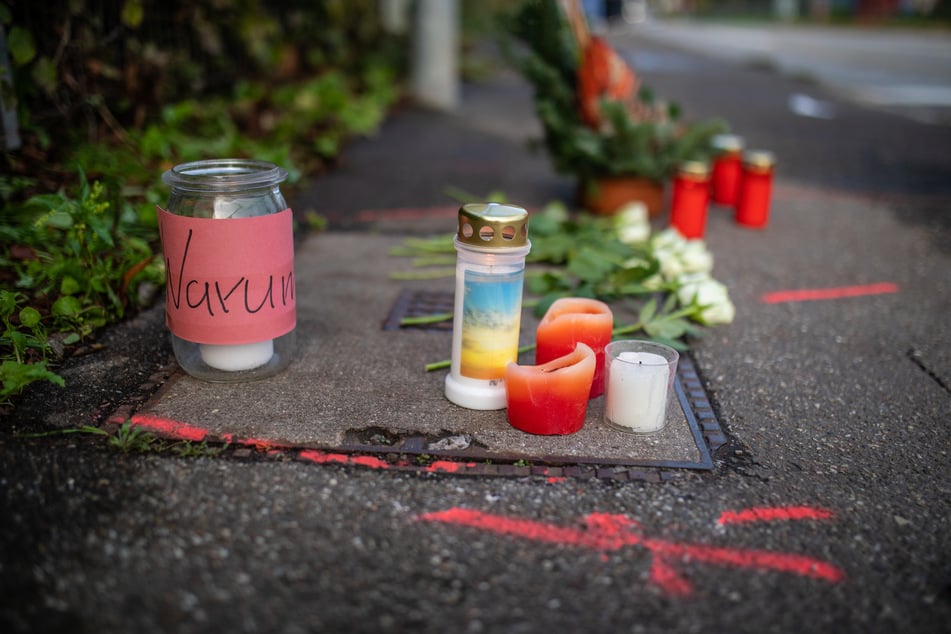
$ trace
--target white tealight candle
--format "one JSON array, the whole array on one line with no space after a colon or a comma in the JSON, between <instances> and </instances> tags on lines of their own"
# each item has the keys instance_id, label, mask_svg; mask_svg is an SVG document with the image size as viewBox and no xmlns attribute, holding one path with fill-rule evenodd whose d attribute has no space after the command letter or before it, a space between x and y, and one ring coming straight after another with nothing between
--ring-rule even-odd
<instances>
[{"instance_id":1,"label":"white tealight candle","mask_svg":"<svg viewBox=\"0 0 951 634\"><path fill-rule=\"evenodd\" d=\"M200 355L205 364L215 369L234 372L255 369L268 363L274 355L273 339L246 344L228 345L200 344Z\"/></svg>"},{"instance_id":2,"label":"white tealight candle","mask_svg":"<svg viewBox=\"0 0 951 634\"><path fill-rule=\"evenodd\" d=\"M656 431L664 427L666 419L666 409L668 397L669 363L663 356L654 353L625 351L620 353L610 364L606 404L606 417L611 422L636 432L645 433Z\"/></svg>"}]
</instances>

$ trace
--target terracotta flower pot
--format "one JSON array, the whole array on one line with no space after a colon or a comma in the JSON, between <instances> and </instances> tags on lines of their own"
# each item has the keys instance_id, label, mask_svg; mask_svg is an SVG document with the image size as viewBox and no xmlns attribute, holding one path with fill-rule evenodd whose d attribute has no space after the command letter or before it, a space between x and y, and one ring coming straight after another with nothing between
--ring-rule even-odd
<instances>
[{"instance_id":1,"label":"terracotta flower pot","mask_svg":"<svg viewBox=\"0 0 951 634\"><path fill-rule=\"evenodd\" d=\"M583 208L597 215L612 215L629 202L640 201L647 206L649 217L653 218L663 213L665 192L664 183L633 176L611 176L582 182L580 188L580 201Z\"/></svg>"}]
</instances>

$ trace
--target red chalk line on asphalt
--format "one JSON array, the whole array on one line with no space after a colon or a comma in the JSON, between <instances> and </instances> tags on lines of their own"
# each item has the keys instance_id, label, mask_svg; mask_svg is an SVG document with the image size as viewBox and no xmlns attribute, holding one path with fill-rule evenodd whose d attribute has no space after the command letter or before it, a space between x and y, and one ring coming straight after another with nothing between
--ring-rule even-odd
<instances>
[{"instance_id":1,"label":"red chalk line on asphalt","mask_svg":"<svg viewBox=\"0 0 951 634\"><path fill-rule=\"evenodd\" d=\"M824 520L833 518L834 514L831 510L806 506L789 506L785 507L754 507L738 511L729 510L722 513L717 522L720 525L770 521L783 521L812 519L817 520Z\"/></svg>"},{"instance_id":2,"label":"red chalk line on asphalt","mask_svg":"<svg viewBox=\"0 0 951 634\"><path fill-rule=\"evenodd\" d=\"M477 466L472 462L458 462L447 460L436 460L423 467L417 467L407 460L391 463L373 456L350 454L313 449L301 449L297 455L299 459L318 464L332 464L349 465L381 470L412 467L420 471L431 473L459 473ZM211 435L207 429L163 417L140 413L134 415L128 419L132 427L139 427L178 440L197 442L209 440ZM255 438L241 438L231 434L223 434L219 440L228 443L263 450L292 450L298 449L289 443ZM548 478L550 484L561 480L557 478ZM124 420L114 419L112 423L121 424Z\"/></svg>"},{"instance_id":3,"label":"red chalk line on asphalt","mask_svg":"<svg viewBox=\"0 0 951 634\"><path fill-rule=\"evenodd\" d=\"M767 293L761 296L760 300L767 304L790 302L827 300L861 296L895 293L899 291L898 285L890 282L882 282L871 284L825 288L784 290Z\"/></svg>"},{"instance_id":4,"label":"red chalk line on asphalt","mask_svg":"<svg viewBox=\"0 0 951 634\"><path fill-rule=\"evenodd\" d=\"M693 593L693 585L676 567L677 563L696 562L742 569L783 572L833 583L843 580L845 576L841 569L825 561L798 554L724 547L651 538L645 535L637 522L622 515L595 513L585 516L581 527L562 526L541 522L486 513L472 509L457 507L418 516L418 520L474 528L501 535L517 537L534 541L580 547L605 553L618 550L626 546L641 546L653 555L649 580L667 594L674 597L686 597ZM755 509L760 516L773 514L790 519L806 519L809 507L781 507L773 509L761 508ZM832 516L821 509L812 509L816 518L826 519ZM742 517L747 511L738 511ZM800 511L789 512L794 508Z\"/></svg>"}]
</instances>

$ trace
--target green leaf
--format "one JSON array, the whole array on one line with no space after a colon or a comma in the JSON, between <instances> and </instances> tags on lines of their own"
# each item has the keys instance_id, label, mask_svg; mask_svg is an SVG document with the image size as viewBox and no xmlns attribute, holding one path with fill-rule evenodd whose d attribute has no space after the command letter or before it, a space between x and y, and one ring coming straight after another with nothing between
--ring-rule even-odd
<instances>
[{"instance_id":1,"label":"green leaf","mask_svg":"<svg viewBox=\"0 0 951 634\"><path fill-rule=\"evenodd\" d=\"M614 264L605 258L602 252L591 247L585 246L576 254L570 260L567 267L569 272L575 275L581 280L587 282L599 282L608 273L614 268Z\"/></svg>"},{"instance_id":2,"label":"green leaf","mask_svg":"<svg viewBox=\"0 0 951 634\"><path fill-rule=\"evenodd\" d=\"M23 28L18 26L14 26L7 36L7 46L14 63L21 66L26 64L33 60L36 54L36 49L33 36L30 32Z\"/></svg>"},{"instance_id":3,"label":"green leaf","mask_svg":"<svg viewBox=\"0 0 951 634\"><path fill-rule=\"evenodd\" d=\"M538 262L549 262L557 264L565 262L575 245L575 240L569 235L563 233L543 237L544 239L535 239L535 235L532 233L533 244L528 260ZM532 224L530 231L534 231L535 224Z\"/></svg>"},{"instance_id":4,"label":"green leaf","mask_svg":"<svg viewBox=\"0 0 951 634\"><path fill-rule=\"evenodd\" d=\"M546 271L539 275L530 275L526 277L526 285L530 293L534 295L545 295L557 291L571 290L571 284L564 274L554 271Z\"/></svg>"},{"instance_id":5,"label":"green leaf","mask_svg":"<svg viewBox=\"0 0 951 634\"><path fill-rule=\"evenodd\" d=\"M656 312L657 302L655 298L652 298L648 301L647 301L641 310L639 316L639 322L643 324L649 323L653 318Z\"/></svg>"},{"instance_id":6,"label":"green leaf","mask_svg":"<svg viewBox=\"0 0 951 634\"><path fill-rule=\"evenodd\" d=\"M73 295L79 293L82 289L80 284L75 278L68 276L63 278L60 284L60 293L63 295Z\"/></svg>"},{"instance_id":7,"label":"green leaf","mask_svg":"<svg viewBox=\"0 0 951 634\"><path fill-rule=\"evenodd\" d=\"M8 329L3 333L4 337L10 341L14 350L18 355L25 351L28 346L30 339L26 333L16 330Z\"/></svg>"},{"instance_id":8,"label":"green leaf","mask_svg":"<svg viewBox=\"0 0 951 634\"><path fill-rule=\"evenodd\" d=\"M688 325L684 319L674 319L672 320L659 320L644 324L644 329L646 333L652 337L659 337L667 339L677 339L683 336L687 329Z\"/></svg>"},{"instance_id":9,"label":"green leaf","mask_svg":"<svg viewBox=\"0 0 951 634\"><path fill-rule=\"evenodd\" d=\"M65 379L48 369L45 361L29 364L25 364L12 360L5 360L0 365L0 381L2 381L2 388L0 388L0 400L6 400L18 393L26 386L37 381L46 380L61 387L65 387Z\"/></svg>"},{"instance_id":10,"label":"green leaf","mask_svg":"<svg viewBox=\"0 0 951 634\"><path fill-rule=\"evenodd\" d=\"M171 145L168 139L168 136L162 129L155 125L150 125L146 129L139 143L141 151L146 157L167 159L171 157Z\"/></svg>"},{"instance_id":11,"label":"green leaf","mask_svg":"<svg viewBox=\"0 0 951 634\"><path fill-rule=\"evenodd\" d=\"M19 316L21 324L26 327L32 329L39 325L41 320L41 313L32 307L25 307L20 311Z\"/></svg>"},{"instance_id":12,"label":"green leaf","mask_svg":"<svg viewBox=\"0 0 951 634\"><path fill-rule=\"evenodd\" d=\"M655 336L650 338L654 341L668 346L680 352L685 352L690 349L684 342L678 339L673 339Z\"/></svg>"},{"instance_id":13,"label":"green leaf","mask_svg":"<svg viewBox=\"0 0 951 634\"><path fill-rule=\"evenodd\" d=\"M56 91L58 84L58 71L53 61L48 56L41 56L37 61L32 70L32 76L37 85L41 87L46 93L51 95Z\"/></svg>"},{"instance_id":14,"label":"green leaf","mask_svg":"<svg viewBox=\"0 0 951 634\"><path fill-rule=\"evenodd\" d=\"M541 298L536 305L534 309L534 314L538 317L542 317L556 300L568 295L564 292L554 292L556 293L551 293Z\"/></svg>"},{"instance_id":15,"label":"green leaf","mask_svg":"<svg viewBox=\"0 0 951 634\"><path fill-rule=\"evenodd\" d=\"M139 27L142 23L144 15L144 9L141 0L126 0L122 8L121 15L122 23L126 26L134 29Z\"/></svg>"},{"instance_id":16,"label":"green leaf","mask_svg":"<svg viewBox=\"0 0 951 634\"><path fill-rule=\"evenodd\" d=\"M73 296L62 296L55 301L51 307L51 311L54 316L66 318L75 318L82 311L82 306L79 300Z\"/></svg>"},{"instance_id":17,"label":"green leaf","mask_svg":"<svg viewBox=\"0 0 951 634\"><path fill-rule=\"evenodd\" d=\"M314 148L316 152L322 156L329 158L333 158L339 153L340 147L340 140L336 134L326 133L319 136L314 142Z\"/></svg>"},{"instance_id":18,"label":"green leaf","mask_svg":"<svg viewBox=\"0 0 951 634\"><path fill-rule=\"evenodd\" d=\"M0 317L7 318L15 312L18 302L22 296L22 294L6 290L0 290Z\"/></svg>"},{"instance_id":19,"label":"green leaf","mask_svg":"<svg viewBox=\"0 0 951 634\"><path fill-rule=\"evenodd\" d=\"M677 304L678 300L677 294L671 291L668 295L665 301L662 311L664 313L669 313L674 310Z\"/></svg>"}]
</instances>

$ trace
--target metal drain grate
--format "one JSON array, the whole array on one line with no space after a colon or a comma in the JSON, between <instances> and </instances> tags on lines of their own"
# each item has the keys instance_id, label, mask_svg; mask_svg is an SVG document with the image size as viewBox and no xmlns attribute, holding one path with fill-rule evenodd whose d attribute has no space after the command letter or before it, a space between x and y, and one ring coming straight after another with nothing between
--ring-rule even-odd
<instances>
[{"instance_id":1,"label":"metal drain grate","mask_svg":"<svg viewBox=\"0 0 951 634\"><path fill-rule=\"evenodd\" d=\"M383 330L396 330L400 328L410 328L433 331L452 331L452 319L433 323L410 325L402 325L403 319L407 317L422 317L447 313L452 313L454 308L454 293L450 291L413 290L407 289L402 291L396 300L389 314L383 323Z\"/></svg>"},{"instance_id":2,"label":"metal drain grate","mask_svg":"<svg viewBox=\"0 0 951 634\"><path fill-rule=\"evenodd\" d=\"M683 390L682 401L686 401L684 404L685 410L689 407L697 425L710 452L714 452L727 443L726 436L720 425L709 399L703 387L692 360L685 354L681 354L680 360L678 364L678 377Z\"/></svg>"},{"instance_id":3,"label":"metal drain grate","mask_svg":"<svg viewBox=\"0 0 951 634\"><path fill-rule=\"evenodd\" d=\"M643 456L623 460L599 458L596 454L581 458L552 455L534 455L528 466L524 459L503 450L472 447L454 450L446 441L454 439L453 432L446 432L447 438L431 438L409 431L390 438L384 430L349 430L341 449L359 454L374 454L388 456L393 460L397 456L417 456L420 462L425 463L421 458L454 460L454 472L461 474L515 476L536 475L607 479L624 481L631 480L661 481L674 477L683 470L710 470L714 468L713 454L727 443L727 437L718 420L692 359L686 354L681 354L675 385L677 398L691 435L700 455L698 460L686 462L674 460L645 460ZM450 291L417 290L405 289L400 293L383 325L384 330L407 328L448 332L452 330L452 320L416 325L402 325L403 318L452 313L455 294ZM400 468L413 469L417 465L401 463Z\"/></svg>"}]
</instances>

